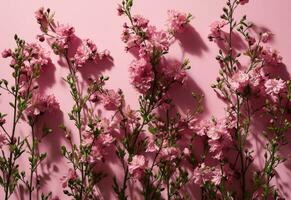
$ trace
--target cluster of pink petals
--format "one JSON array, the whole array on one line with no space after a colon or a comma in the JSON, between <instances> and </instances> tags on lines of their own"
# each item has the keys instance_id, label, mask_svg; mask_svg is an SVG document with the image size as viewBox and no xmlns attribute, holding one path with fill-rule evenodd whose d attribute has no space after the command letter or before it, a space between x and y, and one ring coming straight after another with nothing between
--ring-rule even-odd
<instances>
[{"instance_id":1,"label":"cluster of pink petals","mask_svg":"<svg viewBox=\"0 0 291 200\"><path fill-rule=\"evenodd\" d=\"M140 58L141 57L149 57L153 52L153 50L166 51L169 49L170 43L170 38L169 34L165 31L161 30L157 30L156 26L152 26L148 25L148 20L140 16L136 16L133 27L129 27L126 23L124 26L124 29L121 37L122 41L126 43L126 50L133 49L131 48L135 48L138 50ZM143 32L143 36L132 33L131 29L140 29L140 32Z\"/></svg>"},{"instance_id":2,"label":"cluster of pink petals","mask_svg":"<svg viewBox=\"0 0 291 200\"><path fill-rule=\"evenodd\" d=\"M180 149L177 148L172 146L166 146L165 144L165 148L163 145L163 149L162 147L159 158L160 160L164 160L171 161L175 160L181 153Z\"/></svg>"},{"instance_id":3,"label":"cluster of pink petals","mask_svg":"<svg viewBox=\"0 0 291 200\"><path fill-rule=\"evenodd\" d=\"M0 149L5 145L7 144L7 138L5 134L0 132Z\"/></svg>"},{"instance_id":4,"label":"cluster of pink petals","mask_svg":"<svg viewBox=\"0 0 291 200\"><path fill-rule=\"evenodd\" d=\"M49 24L48 18L45 12L43 7L39 8L35 13L35 18L36 18L38 23L40 24L41 28L42 31L47 32Z\"/></svg>"},{"instance_id":5,"label":"cluster of pink petals","mask_svg":"<svg viewBox=\"0 0 291 200\"><path fill-rule=\"evenodd\" d=\"M63 176L61 179L62 183L62 187L65 188L68 186L68 182L71 181L76 180L78 178L77 174L75 170L70 168L68 171L68 172L67 176Z\"/></svg>"},{"instance_id":6,"label":"cluster of pink petals","mask_svg":"<svg viewBox=\"0 0 291 200\"><path fill-rule=\"evenodd\" d=\"M186 13L182 13L176 10L169 10L168 13L168 23L167 25L169 30L174 33L183 31L185 25L189 22L188 15Z\"/></svg>"},{"instance_id":7,"label":"cluster of pink petals","mask_svg":"<svg viewBox=\"0 0 291 200\"><path fill-rule=\"evenodd\" d=\"M265 86L265 90L266 94L270 96L270 97L273 101L277 102L278 100L279 95L286 90L286 82L281 79L270 79L266 81L264 85Z\"/></svg>"},{"instance_id":8,"label":"cluster of pink petals","mask_svg":"<svg viewBox=\"0 0 291 200\"><path fill-rule=\"evenodd\" d=\"M120 95L113 90L111 89L112 90L107 90L101 94L101 102L105 109L110 110L116 110L120 107L122 102L121 102L122 100Z\"/></svg>"},{"instance_id":9,"label":"cluster of pink petals","mask_svg":"<svg viewBox=\"0 0 291 200\"><path fill-rule=\"evenodd\" d=\"M34 43L30 43L25 46L25 54L28 54L29 56L29 61L28 61L24 64L27 66L43 66L47 64L48 64L49 60L50 60L49 55L49 53L45 51L46 50L39 45L40 44Z\"/></svg>"},{"instance_id":10,"label":"cluster of pink petals","mask_svg":"<svg viewBox=\"0 0 291 200\"><path fill-rule=\"evenodd\" d=\"M267 31L265 33L264 31L261 35L261 41L264 43L266 43L270 41L273 35L271 32Z\"/></svg>"},{"instance_id":11,"label":"cluster of pink petals","mask_svg":"<svg viewBox=\"0 0 291 200\"><path fill-rule=\"evenodd\" d=\"M43 49L39 44L35 43L27 43L29 44L25 44L22 54L23 60L24 60L23 63L24 66L20 66L26 68L31 68L31 71L35 68L43 66L47 64L48 64L49 60L50 60L49 55L50 54ZM1 54L3 58L7 58L13 56L13 53L11 49L5 49ZM15 65L16 64L16 60L13 58L11 61L11 65Z\"/></svg>"},{"instance_id":12,"label":"cluster of pink petals","mask_svg":"<svg viewBox=\"0 0 291 200\"><path fill-rule=\"evenodd\" d=\"M144 156L142 155L136 155L132 157L132 161L129 163L128 167L129 173L134 177L132 178L139 179L140 179L144 173L144 171L147 165L147 162Z\"/></svg>"},{"instance_id":13,"label":"cluster of pink petals","mask_svg":"<svg viewBox=\"0 0 291 200\"><path fill-rule=\"evenodd\" d=\"M110 147L115 140L111 134L101 134L98 138L93 144L92 149L88 158L88 161L93 164L97 163L104 160L104 158L108 153L108 149L107 151L106 147Z\"/></svg>"},{"instance_id":14,"label":"cluster of pink petals","mask_svg":"<svg viewBox=\"0 0 291 200\"><path fill-rule=\"evenodd\" d=\"M170 81L174 81L182 83L184 83L187 77L187 75L184 69L182 69L182 64L178 61L175 60L170 62L166 61L168 60L162 59L160 66L160 70L166 80Z\"/></svg>"},{"instance_id":15,"label":"cluster of pink petals","mask_svg":"<svg viewBox=\"0 0 291 200\"><path fill-rule=\"evenodd\" d=\"M32 117L33 117L37 116L46 112L50 112L54 111L59 110L59 103L58 103L53 95L42 95L38 93L34 93L30 104L26 111L27 116Z\"/></svg>"},{"instance_id":16,"label":"cluster of pink petals","mask_svg":"<svg viewBox=\"0 0 291 200\"><path fill-rule=\"evenodd\" d=\"M3 50L3 52L1 54L2 57L5 58L12 56L12 50L10 49L7 49Z\"/></svg>"},{"instance_id":17,"label":"cluster of pink petals","mask_svg":"<svg viewBox=\"0 0 291 200\"><path fill-rule=\"evenodd\" d=\"M107 50L102 51L104 52L98 52L97 46L95 45L93 41L89 39L84 39L86 40L83 40L81 45L78 48L76 53L74 57L74 61L77 67L81 67L86 63L90 61L95 62L96 62L103 59L105 57L106 57L110 56L110 52Z\"/></svg>"},{"instance_id":18,"label":"cluster of pink petals","mask_svg":"<svg viewBox=\"0 0 291 200\"><path fill-rule=\"evenodd\" d=\"M133 61L131 65L129 70L130 72L130 76L131 82L134 86L140 93L144 94L150 89L152 82L154 78L154 74L152 70L152 66L143 58L141 58L141 59Z\"/></svg>"},{"instance_id":19,"label":"cluster of pink petals","mask_svg":"<svg viewBox=\"0 0 291 200\"><path fill-rule=\"evenodd\" d=\"M210 167L205 165L205 163L203 163L194 169L196 170L194 170L192 179L194 183L200 186L203 186L204 183L209 182L214 183L212 184L219 185L221 182L222 177L222 173L220 167L221 166Z\"/></svg>"},{"instance_id":20,"label":"cluster of pink petals","mask_svg":"<svg viewBox=\"0 0 291 200\"><path fill-rule=\"evenodd\" d=\"M67 50L69 47L69 43L75 31L74 27L68 25L58 24L54 29L55 33L56 33L55 37L49 38L48 41L50 45L54 51L54 53L58 55L63 52Z\"/></svg>"},{"instance_id":21,"label":"cluster of pink petals","mask_svg":"<svg viewBox=\"0 0 291 200\"><path fill-rule=\"evenodd\" d=\"M208 37L212 42L212 40L217 41L222 40L224 38L225 32L221 29L227 24L226 21L214 21L210 26L210 32L211 32Z\"/></svg>"},{"instance_id":22,"label":"cluster of pink petals","mask_svg":"<svg viewBox=\"0 0 291 200\"><path fill-rule=\"evenodd\" d=\"M244 93L248 87L248 89L250 89L258 91L261 87L263 82L264 82L265 75L262 70L258 69L254 69L248 72L247 72L240 70L238 71L230 78L229 83L232 89L237 92L242 93Z\"/></svg>"},{"instance_id":23,"label":"cluster of pink petals","mask_svg":"<svg viewBox=\"0 0 291 200\"><path fill-rule=\"evenodd\" d=\"M218 160L222 159L224 154L228 149L232 142L233 129L235 121L230 117L225 118L220 120L217 120L213 119L212 121L201 121L200 123L196 123L196 120L192 126L188 127L198 135L201 136L207 136L210 149L209 150L212 155L213 158Z\"/></svg>"},{"instance_id":24,"label":"cluster of pink petals","mask_svg":"<svg viewBox=\"0 0 291 200\"><path fill-rule=\"evenodd\" d=\"M282 63L282 57L280 56L278 51L270 47L266 47L268 48L263 49L260 56L261 56L261 57L266 64L274 65L278 65L278 64Z\"/></svg>"},{"instance_id":25,"label":"cluster of pink petals","mask_svg":"<svg viewBox=\"0 0 291 200\"><path fill-rule=\"evenodd\" d=\"M35 43L25 43L24 48L23 46L22 56L23 62L21 67L20 65L20 76L19 83L21 86L20 93L23 95L27 94L27 90L30 89L36 85L35 79L38 78L39 74L45 65L46 66L49 62L50 58L49 57L49 53L44 50L39 44ZM12 58L10 64L12 67L17 64L18 64L16 59L11 49L7 49L2 52L2 57L5 58L11 57Z\"/></svg>"},{"instance_id":26,"label":"cluster of pink petals","mask_svg":"<svg viewBox=\"0 0 291 200\"><path fill-rule=\"evenodd\" d=\"M231 145L232 141L232 133L234 125L234 122L230 120L226 119L224 119L213 122L212 127L211 125L206 133L206 134L209 138L208 143L210 147L209 151L214 155L213 158L218 159L218 160L223 158L224 151Z\"/></svg>"},{"instance_id":27,"label":"cluster of pink petals","mask_svg":"<svg viewBox=\"0 0 291 200\"><path fill-rule=\"evenodd\" d=\"M149 21L149 20L140 15L136 15L132 17L133 22L133 26L140 28L147 28Z\"/></svg>"},{"instance_id":28,"label":"cluster of pink petals","mask_svg":"<svg viewBox=\"0 0 291 200\"><path fill-rule=\"evenodd\" d=\"M40 8L35 12L35 16L39 24L41 29L44 33L43 35L39 35L37 36L40 41L44 41L44 35L46 35L50 30L50 36L47 40L54 52L54 53L58 55L62 53L68 49L70 40L73 35L75 31L74 27L57 23L54 22L53 17L48 11L44 11L44 8Z\"/></svg>"},{"instance_id":29,"label":"cluster of pink petals","mask_svg":"<svg viewBox=\"0 0 291 200\"><path fill-rule=\"evenodd\" d=\"M150 51L148 52L152 52L154 48L160 51L168 51L170 44L170 38L167 32L162 30L156 30L158 29L154 26L149 26L147 31L147 35L149 39L148 47L147 47Z\"/></svg>"},{"instance_id":30,"label":"cluster of pink petals","mask_svg":"<svg viewBox=\"0 0 291 200\"><path fill-rule=\"evenodd\" d=\"M154 140L153 142L152 138L148 143L147 145L146 152L153 153L157 152L159 149L159 148L156 144Z\"/></svg>"}]
</instances>

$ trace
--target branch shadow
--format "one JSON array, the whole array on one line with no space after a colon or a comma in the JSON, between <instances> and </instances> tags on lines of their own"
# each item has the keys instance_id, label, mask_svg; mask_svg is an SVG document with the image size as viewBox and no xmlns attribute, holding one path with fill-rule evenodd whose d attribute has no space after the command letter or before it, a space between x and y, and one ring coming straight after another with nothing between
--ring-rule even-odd
<instances>
[{"instance_id":1,"label":"branch shadow","mask_svg":"<svg viewBox=\"0 0 291 200\"><path fill-rule=\"evenodd\" d=\"M54 64L53 64L51 60L49 60L48 64L45 66L41 72L41 74L37 82L38 82L39 90L41 93L45 93L46 90L53 87L53 86L56 81L55 74L56 68Z\"/></svg>"},{"instance_id":2,"label":"branch shadow","mask_svg":"<svg viewBox=\"0 0 291 200\"><path fill-rule=\"evenodd\" d=\"M193 55L202 56L204 52L206 52L209 50L206 44L203 40L199 33L195 30L193 26L189 25L188 25L183 32L179 33L176 34L176 38L179 43L179 45L183 51L188 53L191 55Z\"/></svg>"}]
</instances>

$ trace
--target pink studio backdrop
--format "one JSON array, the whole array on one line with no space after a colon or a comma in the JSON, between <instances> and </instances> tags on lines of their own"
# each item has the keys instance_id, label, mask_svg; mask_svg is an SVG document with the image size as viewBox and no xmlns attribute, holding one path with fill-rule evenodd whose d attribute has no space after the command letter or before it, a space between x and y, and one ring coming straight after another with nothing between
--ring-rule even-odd
<instances>
[{"instance_id":1,"label":"pink studio backdrop","mask_svg":"<svg viewBox=\"0 0 291 200\"><path fill-rule=\"evenodd\" d=\"M1 0L0 15L0 25L1 29L0 46L1 50L14 47L14 41L13 37L15 33L28 42L35 41L35 36L40 32L34 16L34 11L40 7L51 8L56 14L56 19L62 23L67 23L75 27L77 36L83 39L88 38L92 39L100 49L109 49L114 60L112 66L106 68L100 65L98 70L105 74L110 76L107 87L115 89L120 88L124 91L127 101L136 108L138 94L129 83L128 67L134 57L130 53L124 53L124 45L120 39L122 28L125 18L117 16L116 7L122 0L89 0L83 1L61 0L42 1L32 0L19 1L13 0L7 1ZM180 96L184 93L189 95L192 90L205 94L205 108L204 117L216 116L221 118L224 114L224 105L216 96L210 86L216 79L219 67L215 59L218 49L215 44L208 41L209 25L220 16L225 0L135 0L133 12L141 14L150 19L151 23L161 27L165 26L168 8L191 13L195 17L191 22L192 28L186 31L179 41L173 45L170 50L172 56L178 59L189 57L192 68L189 72L190 78L186 87L172 91L182 111L192 107L189 102L190 96ZM66 173L67 165L59 153L60 146L64 141L64 137L57 128L57 123L63 122L67 125L71 124L66 114L70 110L72 103L67 86L62 79L67 73L67 68L58 66L58 57L51 52L53 65L47 67L40 82L40 88L48 94L54 93L59 102L63 113L55 113L50 116L48 124L54 127L55 132L43 143L41 149L48 152L48 157L40 172L44 177L43 187L45 191L51 191L62 199L67 199L63 194L59 179ZM247 14L249 20L253 21L259 27L268 29L276 35L272 44L282 54L286 72L291 70L291 58L290 54L291 42L290 38L291 34L290 22L291 18L290 7L291 9L291 0L250 0L250 3L240 8L239 14ZM284 195L287 199L291 198L290 173L291 161L287 161L278 168L278 175L274 182L283 188ZM105 187L111 187L111 181L109 177L100 184L105 199L113 199L113 195ZM8 60L0 59L1 78L7 78L11 72L8 65ZM8 105L9 97L4 93L0 100L0 111L6 113L11 112ZM27 135L25 126L19 125L18 134ZM258 144L254 141L253 146L257 155L262 155ZM21 188L19 194L11 199L24 199ZM113 171L118 170L112 162L111 166ZM263 158L257 164L259 168L262 164ZM24 161L19 164L26 166L26 162ZM4 194L0 193L1 200Z\"/></svg>"}]
</instances>

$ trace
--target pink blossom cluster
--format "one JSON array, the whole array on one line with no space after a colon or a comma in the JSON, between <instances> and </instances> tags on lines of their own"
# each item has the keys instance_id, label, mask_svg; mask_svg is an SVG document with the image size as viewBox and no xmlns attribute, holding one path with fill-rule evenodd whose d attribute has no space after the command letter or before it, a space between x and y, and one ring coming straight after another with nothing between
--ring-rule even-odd
<instances>
[{"instance_id":1,"label":"pink blossom cluster","mask_svg":"<svg viewBox=\"0 0 291 200\"><path fill-rule=\"evenodd\" d=\"M105 109L110 110L116 110L120 107L122 103L122 99L120 95L121 94L116 93L115 91L111 89L112 90L105 90L101 95L101 102L103 105Z\"/></svg>"},{"instance_id":2,"label":"pink blossom cluster","mask_svg":"<svg viewBox=\"0 0 291 200\"><path fill-rule=\"evenodd\" d=\"M72 181L78 178L78 175L77 175L75 170L70 168L68 171L67 175L62 177L62 187L65 188L68 186L69 181Z\"/></svg>"},{"instance_id":3,"label":"pink blossom cluster","mask_svg":"<svg viewBox=\"0 0 291 200\"><path fill-rule=\"evenodd\" d=\"M225 37L225 32L221 29L226 26L227 22L223 20L221 21L214 21L210 26L210 34L208 36L209 40L211 41L215 40L213 41L219 41L224 39Z\"/></svg>"},{"instance_id":4,"label":"pink blossom cluster","mask_svg":"<svg viewBox=\"0 0 291 200\"><path fill-rule=\"evenodd\" d=\"M129 164L129 165L128 169L130 174L136 179L140 179L144 173L144 171L147 165L147 162L144 156L142 155L136 155L134 156L133 156L132 160Z\"/></svg>"},{"instance_id":5,"label":"pink blossom cluster","mask_svg":"<svg viewBox=\"0 0 291 200\"><path fill-rule=\"evenodd\" d=\"M1 150L3 146L7 144L7 136L3 133L0 131L0 148Z\"/></svg>"},{"instance_id":6,"label":"pink blossom cluster","mask_svg":"<svg viewBox=\"0 0 291 200\"><path fill-rule=\"evenodd\" d=\"M174 33L178 33L182 31L183 31L185 24L186 26L188 22L189 23L191 16L190 14L182 13L176 10L168 10L168 23L167 25L169 30Z\"/></svg>"},{"instance_id":7,"label":"pink blossom cluster","mask_svg":"<svg viewBox=\"0 0 291 200\"><path fill-rule=\"evenodd\" d=\"M251 91L254 94L258 92L263 91L262 89L266 76L262 69L253 69L252 71L246 72L242 70L237 71L231 78L229 81L229 83L231 87L234 91L239 93L243 95L250 95Z\"/></svg>"},{"instance_id":8,"label":"pink blossom cluster","mask_svg":"<svg viewBox=\"0 0 291 200\"><path fill-rule=\"evenodd\" d=\"M270 96L271 99L275 102L277 102L280 96L280 93L282 97L282 94L287 91L285 90L287 89L286 82L281 79L270 79L266 81L264 85L265 87L266 94Z\"/></svg>"},{"instance_id":9,"label":"pink blossom cluster","mask_svg":"<svg viewBox=\"0 0 291 200\"><path fill-rule=\"evenodd\" d=\"M202 121L198 123L196 121L191 123L193 123L194 124L190 127L197 135L202 136L207 136L207 139L209 147L209 151L211 154L213 158L218 160L223 159L224 154L227 153L228 149L231 145L233 140L234 134L235 120L230 117L225 118L219 120L213 119L210 121Z\"/></svg>"},{"instance_id":10,"label":"pink blossom cluster","mask_svg":"<svg viewBox=\"0 0 291 200\"><path fill-rule=\"evenodd\" d=\"M151 88L151 85L154 78L154 74L152 70L152 66L146 59L142 58L141 58L138 60L133 61L129 69L130 74L131 82L139 92L144 94L145 93Z\"/></svg>"},{"instance_id":11,"label":"pink blossom cluster","mask_svg":"<svg viewBox=\"0 0 291 200\"><path fill-rule=\"evenodd\" d=\"M114 130L116 126L115 122L113 121L110 122L110 120L106 118L104 118L99 121L101 122L96 122L94 123L97 129L102 130L102 132L97 138L93 130L88 130L83 133L84 139L84 145L91 147L91 151L89 157L86 159L93 165L104 160L105 156L108 154L108 147L111 147L115 139L112 134L114 133ZM84 159L86 158L81 158Z\"/></svg>"},{"instance_id":12,"label":"pink blossom cluster","mask_svg":"<svg viewBox=\"0 0 291 200\"><path fill-rule=\"evenodd\" d=\"M44 41L45 40L45 36L50 36L47 40L50 45L52 48L55 54L60 55L58 54L63 54L68 49L69 45L69 43L75 31L74 27L67 25L56 23L54 22L53 15L55 14L50 13L49 9L45 11L43 7L42 7L35 12L35 16L37 20L37 21L40 25L40 29L41 29L43 33L42 35L38 35L37 37L40 41Z\"/></svg>"},{"instance_id":13,"label":"pink blossom cluster","mask_svg":"<svg viewBox=\"0 0 291 200\"><path fill-rule=\"evenodd\" d=\"M22 49L20 57L21 56L22 61L20 66L15 53L10 49L7 49L2 52L2 57L5 58L11 57L11 60L10 65L12 68L16 67L20 67L20 74L19 83L21 86L21 92L23 96L27 95L27 92L34 88L38 88L37 87L36 79L39 77L40 73L46 65L50 62L49 53L44 50L39 44L35 43L24 43Z\"/></svg>"},{"instance_id":14,"label":"pink blossom cluster","mask_svg":"<svg viewBox=\"0 0 291 200\"><path fill-rule=\"evenodd\" d=\"M138 15L132 16L132 25L124 24L124 30L121 37L122 41L126 43L126 50L137 51L138 53L138 59L132 62L130 69L129 68L130 74L131 82L139 92L145 94L151 88L154 77L159 77L160 80L168 81L173 79L177 82L183 83L186 77L185 70L182 65L177 62L173 63L167 62L167 59L162 55L167 53L172 42L173 32L179 32L183 29L185 25L189 23L192 16L172 10L168 12L169 16L168 22L169 28L169 32L162 30L158 30L157 27L150 25L148 20L142 16ZM158 61L153 67L153 59L159 60L163 61L159 64ZM122 7L121 6L119 13L121 14Z\"/></svg>"},{"instance_id":15,"label":"pink blossom cluster","mask_svg":"<svg viewBox=\"0 0 291 200\"><path fill-rule=\"evenodd\" d=\"M219 185L221 181L222 177L222 172L220 168L220 166L210 167L206 165L205 164L204 162L197 167L194 170L192 179L194 183L200 186L201 186L207 182L210 182L216 185Z\"/></svg>"},{"instance_id":16,"label":"pink blossom cluster","mask_svg":"<svg viewBox=\"0 0 291 200\"><path fill-rule=\"evenodd\" d=\"M81 67L86 63L89 61L93 62L97 62L105 58L110 56L110 52L107 50L101 51L103 52L98 52L97 46L95 45L93 41L89 39L84 39L86 40L83 40L81 45L78 48L76 53L74 57L74 61L77 66L77 67Z\"/></svg>"},{"instance_id":17,"label":"pink blossom cluster","mask_svg":"<svg viewBox=\"0 0 291 200\"><path fill-rule=\"evenodd\" d=\"M267 47L263 49L261 53L261 57L265 63L266 64L274 65L278 65L278 64L282 63L282 57L280 56L278 51L270 47Z\"/></svg>"},{"instance_id":18,"label":"pink blossom cluster","mask_svg":"<svg viewBox=\"0 0 291 200\"><path fill-rule=\"evenodd\" d=\"M59 110L59 103L58 103L53 95L43 95L39 93L34 93L32 98L31 103L27 109L26 108L26 113L28 117L32 117L32 118L40 115L46 112L53 112Z\"/></svg>"},{"instance_id":19,"label":"pink blossom cluster","mask_svg":"<svg viewBox=\"0 0 291 200\"><path fill-rule=\"evenodd\" d=\"M59 25L55 25L55 27L51 31L55 33L55 37L49 38L47 40L54 52L54 53L58 55L64 53L69 48L69 44L72 37L75 31L74 27L68 25L58 24Z\"/></svg>"}]
</instances>

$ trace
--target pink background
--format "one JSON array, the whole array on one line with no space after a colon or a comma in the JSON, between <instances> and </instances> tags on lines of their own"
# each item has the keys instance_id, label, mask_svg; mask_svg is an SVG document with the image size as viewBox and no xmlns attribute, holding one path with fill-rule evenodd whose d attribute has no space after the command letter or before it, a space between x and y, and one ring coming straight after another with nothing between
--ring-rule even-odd
<instances>
[{"instance_id":1,"label":"pink background","mask_svg":"<svg viewBox=\"0 0 291 200\"><path fill-rule=\"evenodd\" d=\"M120 39L123 24L126 18L117 16L116 7L122 0L89 0L83 1L61 0L42 1L30 0L21 1L11 0L7 1L1 0L0 15L0 25L1 29L0 46L1 50L14 47L13 37L15 33L28 42L35 41L35 37L40 31L33 12L42 6L51 8L56 14L56 19L62 23L67 23L75 27L77 36L83 39L88 38L92 39L101 50L106 48L110 50L114 60L113 66L109 69L98 65L103 74L111 75L107 87L115 89L120 88L124 91L126 98L133 107L137 106L137 99L138 95L129 83L128 76L128 67L134 57L130 54L124 52L124 45ZM135 0L133 12L141 14L150 19L151 23L164 28L168 9L174 9L191 13L194 17L191 23L192 28L181 37L181 42L177 41L170 49L170 55L180 60L184 57L190 58L192 68L189 72L191 78L186 87L173 92L177 96L176 101L180 103L180 110L185 110L190 107L188 103L190 91L194 90L205 95L205 117L224 115L224 106L209 86L215 81L219 67L215 59L218 49L215 44L208 41L209 25L220 16L225 0ZM72 104L67 86L61 78L67 76L67 68L58 66L58 57L52 55L54 66L50 66L46 69L40 84L41 89L48 94L54 93L60 103L63 114L59 113L50 116L49 119L55 119L49 122L56 130L50 138L44 142L41 148L49 152L48 158L40 171L47 176L43 186L46 191L51 191L62 199L66 199L63 195L59 180L68 167L59 154L59 148L64 139L56 127L59 122L63 120L65 124L71 125L66 113L70 110ZM268 29L276 35L272 45L281 52L286 66L286 71L291 70L291 59L290 52L291 42L290 38L291 34L290 22L291 18L290 10L291 6L290 0L250 0L249 4L241 7L239 14L247 14L249 20L253 21L257 25ZM279 167L279 175L275 182L284 187L283 191L286 197L291 194L289 183L291 179L290 172L291 162L287 161ZM8 60L0 59L1 78L7 78L11 72L8 66ZM0 100L0 108L1 112L11 113L8 103L9 97L4 93ZM21 124L18 133L23 135L27 135L25 126ZM106 200L113 196L108 191L102 190ZM256 142L253 143L257 149L256 154L261 154L260 149ZM111 179L103 183L111 186ZM188 94L188 96L181 96L182 92ZM260 158L258 166L262 165ZM24 160L20 165L26 165ZM4 198L0 192L0 199ZM11 199L21 199L21 193L18 198Z\"/></svg>"}]
</instances>

